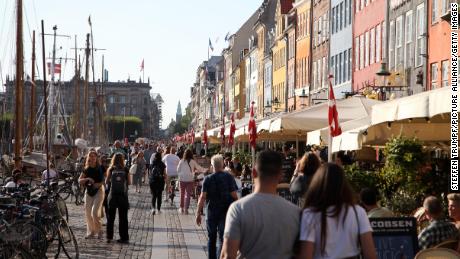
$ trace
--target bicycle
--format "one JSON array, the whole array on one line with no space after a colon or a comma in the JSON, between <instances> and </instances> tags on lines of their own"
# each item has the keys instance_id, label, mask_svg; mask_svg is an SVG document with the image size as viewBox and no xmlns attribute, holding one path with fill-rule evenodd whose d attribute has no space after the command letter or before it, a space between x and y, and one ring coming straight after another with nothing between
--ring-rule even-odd
<instances>
[{"instance_id":1,"label":"bicycle","mask_svg":"<svg viewBox=\"0 0 460 259\"><path fill-rule=\"evenodd\" d=\"M168 191L170 202L171 205L174 205L175 191L176 187L177 177L171 177L170 180L170 185Z\"/></svg>"}]
</instances>

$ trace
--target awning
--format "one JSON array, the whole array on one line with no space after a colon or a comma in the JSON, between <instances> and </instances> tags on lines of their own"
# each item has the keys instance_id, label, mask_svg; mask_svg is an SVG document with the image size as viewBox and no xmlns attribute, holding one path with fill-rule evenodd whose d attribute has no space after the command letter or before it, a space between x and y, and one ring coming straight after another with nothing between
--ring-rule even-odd
<instances>
[{"instance_id":1,"label":"awning","mask_svg":"<svg viewBox=\"0 0 460 259\"><path fill-rule=\"evenodd\" d=\"M341 135L333 139L340 138L345 138L345 136L350 137L355 137L356 130L362 128L366 129L369 127L371 120L370 115L365 117L348 121L341 123L342 135ZM329 127L324 127L324 128L313 131L307 133L307 144L312 145L328 144Z\"/></svg>"},{"instance_id":2,"label":"awning","mask_svg":"<svg viewBox=\"0 0 460 259\"><path fill-rule=\"evenodd\" d=\"M385 102L374 106L372 112L372 125L376 125L384 122L401 121L399 120L418 118L430 118L437 115L450 112L450 88L446 87L429 91Z\"/></svg>"},{"instance_id":3,"label":"awning","mask_svg":"<svg viewBox=\"0 0 460 259\"><path fill-rule=\"evenodd\" d=\"M328 126L328 104L327 102L306 109L304 110L283 115L278 118L273 120L270 126L270 132L277 132L281 131L288 132L296 132L300 131L307 132L323 128ZM364 117L371 114L371 107L381 102L376 100L370 99L360 96L355 96L350 98L338 100L336 101L339 119L340 123L351 120Z\"/></svg>"}]
</instances>

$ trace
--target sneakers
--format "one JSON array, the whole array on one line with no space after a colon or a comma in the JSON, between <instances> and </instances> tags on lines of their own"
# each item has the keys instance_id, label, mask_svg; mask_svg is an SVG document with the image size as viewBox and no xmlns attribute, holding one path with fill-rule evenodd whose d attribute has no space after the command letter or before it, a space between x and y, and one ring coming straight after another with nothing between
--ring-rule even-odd
<instances>
[{"instance_id":1,"label":"sneakers","mask_svg":"<svg viewBox=\"0 0 460 259\"><path fill-rule=\"evenodd\" d=\"M182 208L178 209L178 210L180 214L184 214L184 210L185 209Z\"/></svg>"},{"instance_id":2,"label":"sneakers","mask_svg":"<svg viewBox=\"0 0 460 259\"><path fill-rule=\"evenodd\" d=\"M188 215L189 215L189 213L188 209L186 210L185 210L183 214Z\"/></svg>"},{"instance_id":3,"label":"sneakers","mask_svg":"<svg viewBox=\"0 0 460 259\"><path fill-rule=\"evenodd\" d=\"M161 214L161 210L159 210L158 209L157 214Z\"/></svg>"},{"instance_id":4,"label":"sneakers","mask_svg":"<svg viewBox=\"0 0 460 259\"><path fill-rule=\"evenodd\" d=\"M151 215L155 215L156 213L155 209L151 209L150 212Z\"/></svg>"}]
</instances>

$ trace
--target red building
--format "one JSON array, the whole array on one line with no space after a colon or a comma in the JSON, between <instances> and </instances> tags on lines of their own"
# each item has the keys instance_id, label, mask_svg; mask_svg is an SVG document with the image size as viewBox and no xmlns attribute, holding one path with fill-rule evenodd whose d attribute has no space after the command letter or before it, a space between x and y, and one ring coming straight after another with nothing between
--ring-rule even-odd
<instances>
[{"instance_id":1,"label":"red building","mask_svg":"<svg viewBox=\"0 0 460 259\"><path fill-rule=\"evenodd\" d=\"M354 5L353 36L353 67L352 88L354 92L361 92L368 86L380 85L381 79L375 73L380 70L384 50L385 38L385 21L384 23L386 5L385 0L355 0Z\"/></svg>"},{"instance_id":2,"label":"red building","mask_svg":"<svg viewBox=\"0 0 460 259\"><path fill-rule=\"evenodd\" d=\"M450 26L450 0L435 0L429 1L428 24L428 49L427 84L427 90L448 86L450 81L450 41L451 43L450 34L451 31Z\"/></svg>"}]
</instances>

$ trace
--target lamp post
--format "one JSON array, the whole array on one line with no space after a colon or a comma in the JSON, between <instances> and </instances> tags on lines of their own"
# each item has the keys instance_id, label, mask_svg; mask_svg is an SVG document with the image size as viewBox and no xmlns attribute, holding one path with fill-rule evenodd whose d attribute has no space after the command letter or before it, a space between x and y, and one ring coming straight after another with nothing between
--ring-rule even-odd
<instances>
[{"instance_id":1,"label":"lamp post","mask_svg":"<svg viewBox=\"0 0 460 259\"><path fill-rule=\"evenodd\" d=\"M383 76L383 86L380 87L381 98L379 99L383 100L386 99L384 95L384 90L387 86L386 77L392 74L387 70L387 64L384 60L381 64L381 68L380 71L377 72L376 75L381 76Z\"/></svg>"},{"instance_id":2,"label":"lamp post","mask_svg":"<svg viewBox=\"0 0 460 259\"><path fill-rule=\"evenodd\" d=\"M301 104L301 106L303 109L306 105L307 106L304 102L304 98L308 98L309 96L310 95L306 95L305 87L304 89L303 87L301 95L297 96L302 99Z\"/></svg>"}]
</instances>

